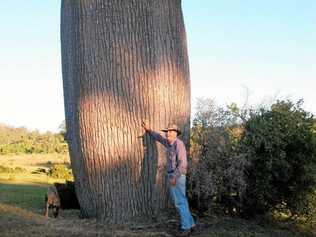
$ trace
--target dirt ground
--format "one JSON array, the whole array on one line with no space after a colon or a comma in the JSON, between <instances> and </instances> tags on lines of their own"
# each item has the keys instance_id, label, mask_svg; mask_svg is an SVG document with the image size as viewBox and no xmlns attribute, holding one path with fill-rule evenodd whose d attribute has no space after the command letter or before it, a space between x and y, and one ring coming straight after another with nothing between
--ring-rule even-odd
<instances>
[{"instance_id":1,"label":"dirt ground","mask_svg":"<svg viewBox=\"0 0 316 237\"><path fill-rule=\"evenodd\" d=\"M0 203L0 236L6 237L17 236L70 236L83 236L88 237L96 236L133 237L141 236L148 237L168 237L175 236L178 227L178 223L176 219L171 219L165 220L159 223L143 224L130 224L128 226L116 226L103 223L99 223L94 219L83 219L79 218L79 211L75 210L63 210L58 218L50 218L46 219L43 215L14 206ZM260 221L248 221L236 218L222 217L213 217L199 219L197 230L191 234L191 236L202 237L206 237L219 236L223 237L252 236L258 237L271 236L289 237L294 236L315 236L311 234L295 232L285 227L277 226L268 226L264 223L260 223Z\"/></svg>"}]
</instances>

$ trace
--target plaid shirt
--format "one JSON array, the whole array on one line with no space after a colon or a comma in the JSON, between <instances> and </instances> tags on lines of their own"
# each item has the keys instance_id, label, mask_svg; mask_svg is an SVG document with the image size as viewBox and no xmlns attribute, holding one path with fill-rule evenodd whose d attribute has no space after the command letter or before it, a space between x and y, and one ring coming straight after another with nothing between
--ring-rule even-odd
<instances>
[{"instance_id":1,"label":"plaid shirt","mask_svg":"<svg viewBox=\"0 0 316 237\"><path fill-rule=\"evenodd\" d=\"M171 144L169 144L167 139L158 133L153 131L149 131L150 136L159 142L166 147L167 167L167 171L168 177L175 176L178 178L182 175L186 175L187 171L187 160L186 149L183 142L178 138L176 138L174 142Z\"/></svg>"}]
</instances>

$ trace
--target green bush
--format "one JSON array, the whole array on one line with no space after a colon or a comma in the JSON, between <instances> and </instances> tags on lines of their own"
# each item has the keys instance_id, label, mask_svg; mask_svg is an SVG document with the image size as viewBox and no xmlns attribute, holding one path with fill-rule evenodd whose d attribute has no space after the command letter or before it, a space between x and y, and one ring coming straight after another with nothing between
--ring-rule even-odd
<instances>
[{"instance_id":1,"label":"green bush","mask_svg":"<svg viewBox=\"0 0 316 237\"><path fill-rule=\"evenodd\" d=\"M315 186L316 162L316 143L315 134L313 131L313 116L301 108L302 100L294 104L289 101L278 101L268 110L263 109L252 115L245 125L245 132L240 144L240 150L246 155L247 159L251 165L247 169L247 183L246 198L244 201L244 210L247 215L251 215L264 213L272 209L283 208L287 208L293 214L305 214L309 211L308 204L309 206L308 198L313 191Z\"/></svg>"},{"instance_id":2,"label":"green bush","mask_svg":"<svg viewBox=\"0 0 316 237\"><path fill-rule=\"evenodd\" d=\"M214 211L232 214L238 214L240 211L240 204L247 185L244 173L247 161L243 155L236 152L236 146L239 138L236 131L240 128L237 122L237 117L233 116L229 109L216 108L213 101L200 99L191 130L190 153L190 166L188 178L188 195L190 199L191 206L199 210L200 214L209 211L214 212Z\"/></svg>"},{"instance_id":3,"label":"green bush","mask_svg":"<svg viewBox=\"0 0 316 237\"><path fill-rule=\"evenodd\" d=\"M60 179L71 180L73 179L72 170L66 167L68 166L61 164L56 164L48 170L48 176L52 177L53 178Z\"/></svg>"},{"instance_id":4,"label":"green bush","mask_svg":"<svg viewBox=\"0 0 316 237\"><path fill-rule=\"evenodd\" d=\"M312 115L302 109L302 100L295 104L290 101L278 101L268 109L248 109L240 111L235 104L225 109L216 107L211 100L200 100L191 130L190 167L188 179L188 194L192 206L203 212L207 210L215 211L222 210L231 214L240 214L247 216L266 213L270 211L281 211L296 216L307 216L316 210L315 192L316 186L316 123Z\"/></svg>"}]
</instances>

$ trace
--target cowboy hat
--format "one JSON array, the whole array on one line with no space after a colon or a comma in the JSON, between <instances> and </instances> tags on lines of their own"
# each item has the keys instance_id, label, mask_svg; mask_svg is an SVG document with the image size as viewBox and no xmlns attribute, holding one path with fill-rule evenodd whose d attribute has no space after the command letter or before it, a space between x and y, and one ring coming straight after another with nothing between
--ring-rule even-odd
<instances>
[{"instance_id":1,"label":"cowboy hat","mask_svg":"<svg viewBox=\"0 0 316 237\"><path fill-rule=\"evenodd\" d=\"M165 132L172 131L176 131L179 136L181 133L182 132L178 129L177 125L173 124L171 125L169 125L168 128L162 129L161 131Z\"/></svg>"}]
</instances>

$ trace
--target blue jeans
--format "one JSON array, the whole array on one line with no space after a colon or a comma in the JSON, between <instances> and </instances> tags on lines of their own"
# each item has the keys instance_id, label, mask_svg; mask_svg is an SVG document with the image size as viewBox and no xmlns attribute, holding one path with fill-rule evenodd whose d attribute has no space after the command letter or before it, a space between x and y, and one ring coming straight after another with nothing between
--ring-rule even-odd
<instances>
[{"instance_id":1,"label":"blue jeans","mask_svg":"<svg viewBox=\"0 0 316 237\"><path fill-rule=\"evenodd\" d=\"M189 229L195 225L193 218L189 209L189 207L185 191L186 183L186 177L185 175L181 175L177 180L176 185L174 186L170 186L170 193L173 200L176 208L178 212L180 215L181 225L181 229L185 230Z\"/></svg>"}]
</instances>

